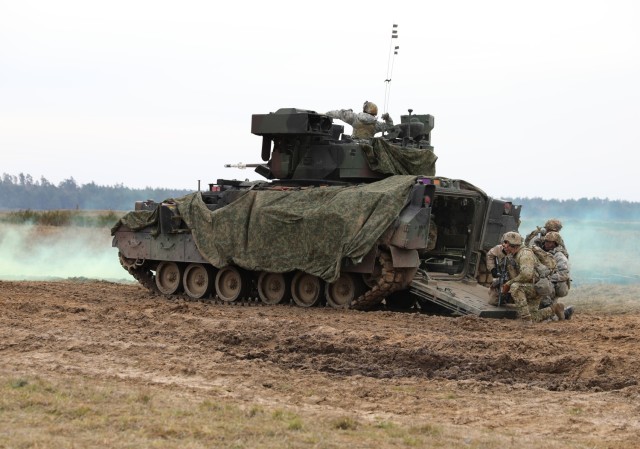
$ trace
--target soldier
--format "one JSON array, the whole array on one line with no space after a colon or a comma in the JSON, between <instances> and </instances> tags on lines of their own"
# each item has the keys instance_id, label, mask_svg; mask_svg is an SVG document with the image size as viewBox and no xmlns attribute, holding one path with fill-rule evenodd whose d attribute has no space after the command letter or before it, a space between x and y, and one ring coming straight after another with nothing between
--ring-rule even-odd
<instances>
[{"instance_id":1,"label":"soldier","mask_svg":"<svg viewBox=\"0 0 640 449\"><path fill-rule=\"evenodd\" d=\"M525 245L531 246L531 240L537 237L543 237L548 232L552 231L558 233L559 241L559 245L567 258L569 257L568 250L567 252L566 246L562 238L559 233L563 226L560 220L555 218L547 220L543 227L541 228L537 226L536 229L530 232L525 239ZM544 242L542 240L538 240L538 245L542 248Z\"/></svg>"},{"instance_id":2,"label":"soldier","mask_svg":"<svg viewBox=\"0 0 640 449\"><path fill-rule=\"evenodd\" d=\"M548 307L539 309L540 299L534 287L536 268L538 259L531 249L523 245L523 237L516 232L506 232L503 238L503 246L506 254L512 258L507 264L510 279L504 284L502 294L510 293L514 301L519 318L525 321L539 322L550 318L555 314L559 320L564 320L566 316L563 304L557 302Z\"/></svg>"},{"instance_id":3,"label":"soldier","mask_svg":"<svg viewBox=\"0 0 640 449\"><path fill-rule=\"evenodd\" d=\"M551 293L547 298L542 299L542 304L549 304L555 301L559 297L563 297L567 295L570 287L570 279L569 262L564 249L560 242L562 241L559 233L554 231L549 231L542 237L535 237L529 244L535 252L540 251L544 251L552 256L555 262L554 267L548 277L553 286ZM573 307L570 306L565 309L565 314L568 320L573 313ZM543 241L540 244L539 240Z\"/></svg>"},{"instance_id":4,"label":"soldier","mask_svg":"<svg viewBox=\"0 0 640 449\"><path fill-rule=\"evenodd\" d=\"M494 280L489 289L489 304L496 306L499 304L499 294L498 287L499 289L498 279L500 275L500 266L502 266L506 255L504 248L504 242L493 247L487 252L486 261L486 267L488 272L490 272Z\"/></svg>"},{"instance_id":5,"label":"soldier","mask_svg":"<svg viewBox=\"0 0 640 449\"><path fill-rule=\"evenodd\" d=\"M352 109L344 110L346 109L327 111L325 115L341 120L353 127L352 138L357 139L372 139L376 133L385 131L393 127L393 121L387 112L381 116L384 122L379 122L376 117L378 112L377 106L373 102L365 101L363 107L363 112L359 113L354 113Z\"/></svg>"}]
</instances>

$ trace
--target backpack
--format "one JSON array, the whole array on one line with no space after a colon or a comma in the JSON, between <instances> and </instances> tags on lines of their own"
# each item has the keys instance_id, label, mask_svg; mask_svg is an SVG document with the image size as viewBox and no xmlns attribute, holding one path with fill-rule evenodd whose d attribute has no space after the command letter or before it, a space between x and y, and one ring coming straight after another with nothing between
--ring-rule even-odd
<instances>
[{"instance_id":1,"label":"backpack","mask_svg":"<svg viewBox=\"0 0 640 449\"><path fill-rule=\"evenodd\" d=\"M538 275L540 279L548 277L556 268L556 262L552 255L536 245L530 248L532 249L538 260L535 268Z\"/></svg>"},{"instance_id":2,"label":"backpack","mask_svg":"<svg viewBox=\"0 0 640 449\"><path fill-rule=\"evenodd\" d=\"M554 290L554 286L549 279L550 275L556 267L556 262L552 255L548 253L536 245L530 248L532 249L538 260L535 269L538 279L534 284L534 288L539 296L549 296L553 294Z\"/></svg>"}]
</instances>

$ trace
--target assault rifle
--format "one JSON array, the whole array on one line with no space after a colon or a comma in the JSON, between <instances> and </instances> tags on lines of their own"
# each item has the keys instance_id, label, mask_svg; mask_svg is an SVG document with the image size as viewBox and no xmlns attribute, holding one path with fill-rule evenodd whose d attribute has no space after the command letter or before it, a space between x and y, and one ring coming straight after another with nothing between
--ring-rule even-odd
<instances>
[{"instance_id":1,"label":"assault rifle","mask_svg":"<svg viewBox=\"0 0 640 449\"><path fill-rule=\"evenodd\" d=\"M501 259L503 260L496 264L496 268L498 269L498 306L502 305L503 301L506 301L507 297L510 293L504 294L502 291L504 284L508 279L507 262L507 255Z\"/></svg>"}]
</instances>

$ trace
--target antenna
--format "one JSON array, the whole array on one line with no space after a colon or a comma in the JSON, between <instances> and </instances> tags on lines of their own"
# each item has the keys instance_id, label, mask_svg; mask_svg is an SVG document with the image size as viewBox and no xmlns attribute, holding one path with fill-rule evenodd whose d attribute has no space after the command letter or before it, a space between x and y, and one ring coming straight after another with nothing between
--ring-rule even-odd
<instances>
[{"instance_id":1,"label":"antenna","mask_svg":"<svg viewBox=\"0 0 640 449\"><path fill-rule=\"evenodd\" d=\"M394 46L394 39L398 39L398 25L393 23L389 50L387 70L386 79L384 80L385 84L385 90L383 111L386 113L388 110L390 94L390 90L395 56L398 54L399 46Z\"/></svg>"}]
</instances>

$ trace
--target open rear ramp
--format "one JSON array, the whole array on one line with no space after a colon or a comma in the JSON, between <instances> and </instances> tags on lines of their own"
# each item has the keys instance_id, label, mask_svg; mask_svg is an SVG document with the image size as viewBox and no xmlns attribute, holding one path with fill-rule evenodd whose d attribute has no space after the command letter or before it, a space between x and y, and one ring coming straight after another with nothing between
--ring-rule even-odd
<instances>
[{"instance_id":1,"label":"open rear ramp","mask_svg":"<svg viewBox=\"0 0 640 449\"><path fill-rule=\"evenodd\" d=\"M416 296L422 300L430 302L446 309L454 313L464 315L475 315L487 318L517 318L516 311L510 308L493 306L488 303L488 295L487 288L475 283L468 283L461 281L452 281L432 280L414 279L410 285L409 290L411 294Z\"/></svg>"}]
</instances>

